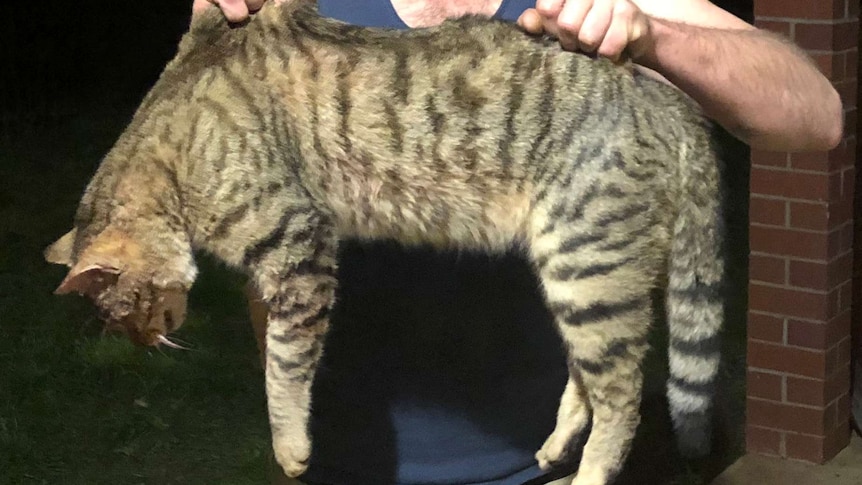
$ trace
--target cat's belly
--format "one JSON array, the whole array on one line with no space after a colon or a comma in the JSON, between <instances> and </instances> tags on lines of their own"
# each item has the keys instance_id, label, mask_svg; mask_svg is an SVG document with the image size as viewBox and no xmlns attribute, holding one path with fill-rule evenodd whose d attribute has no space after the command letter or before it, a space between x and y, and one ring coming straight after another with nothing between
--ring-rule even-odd
<instances>
[{"instance_id":1,"label":"cat's belly","mask_svg":"<svg viewBox=\"0 0 862 485\"><path fill-rule=\"evenodd\" d=\"M341 236L372 240L391 239L406 245L429 245L440 248L461 248L495 252L508 250L516 241L524 239L529 215L531 211L531 198L526 191L508 194L494 193L484 193L474 190L469 190L459 193L433 188L423 188L422 190L402 191L397 197L382 190L372 190L355 198L336 200L330 199L330 206L335 213L336 223Z\"/></svg>"}]
</instances>

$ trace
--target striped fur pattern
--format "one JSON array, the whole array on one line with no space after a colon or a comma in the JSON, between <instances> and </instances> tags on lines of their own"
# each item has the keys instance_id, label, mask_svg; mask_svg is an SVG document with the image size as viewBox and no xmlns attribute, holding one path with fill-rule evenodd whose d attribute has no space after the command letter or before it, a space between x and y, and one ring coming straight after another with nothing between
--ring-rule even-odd
<instances>
[{"instance_id":1,"label":"striped fur pattern","mask_svg":"<svg viewBox=\"0 0 862 485\"><path fill-rule=\"evenodd\" d=\"M568 459L573 441L592 424L575 485L599 485L611 482L626 458L637 425L653 288L666 285L671 342L668 396L683 450L699 454L708 451L710 410L718 362L722 275L719 166L709 123L678 91L612 63L562 51L554 42L525 35L512 25L470 17L425 30L395 32L356 28L318 17L313 1L295 0L267 6L242 28L230 28L214 13L199 16L181 43L181 47L87 187L71 233L46 251L48 259L72 267L59 292L77 291L93 297L108 321L125 328L134 339L149 345L181 323L185 302L172 303L196 278L192 250L201 248L250 274L269 309L266 360L266 385L276 458L289 476L305 471L311 450L307 429L311 384L322 349L336 285L336 250L341 238L393 239L403 243L496 252L519 246L534 264L569 356L570 378L562 397L556 429L535 457L546 468Z\"/></svg>"}]
</instances>

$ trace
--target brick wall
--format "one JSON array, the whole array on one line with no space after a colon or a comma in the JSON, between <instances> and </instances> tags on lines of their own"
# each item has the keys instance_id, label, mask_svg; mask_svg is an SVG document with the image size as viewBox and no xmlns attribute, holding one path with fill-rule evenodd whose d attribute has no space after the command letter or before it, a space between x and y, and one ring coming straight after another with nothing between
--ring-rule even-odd
<instances>
[{"instance_id":1,"label":"brick wall","mask_svg":"<svg viewBox=\"0 0 862 485\"><path fill-rule=\"evenodd\" d=\"M853 219L854 165L856 157L856 114L859 0L754 0L755 25L784 34L810 53L824 74L829 77L844 100L847 130L841 146L829 152L794 154L752 151L750 214L750 265L748 341L747 450L754 452L821 463L833 457L849 442L851 325L853 261Z\"/></svg>"}]
</instances>

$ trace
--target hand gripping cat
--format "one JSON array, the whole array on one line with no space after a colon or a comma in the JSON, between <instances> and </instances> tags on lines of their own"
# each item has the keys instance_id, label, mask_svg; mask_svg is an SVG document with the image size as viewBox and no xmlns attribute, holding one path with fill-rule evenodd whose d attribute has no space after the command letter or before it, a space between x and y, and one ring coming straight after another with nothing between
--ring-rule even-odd
<instances>
[{"instance_id":1,"label":"hand gripping cat","mask_svg":"<svg viewBox=\"0 0 862 485\"><path fill-rule=\"evenodd\" d=\"M565 461L572 441L592 423L575 485L601 485L611 482L626 458L638 423L642 381L641 366L651 322L651 289L665 287L670 331L670 379L667 390L680 449L695 455L707 452L710 441L710 411L719 358L718 333L721 325L722 241L719 164L710 124L687 98L673 88L606 61L566 52L550 40L528 36L511 24L469 17L429 29L397 32L354 27L318 17L313 0L294 0L265 7L245 26L230 29L216 11L199 15L177 52L89 183L75 217L74 229L46 251L46 259L72 268L57 293L79 292L92 298L110 326L124 328L139 344L156 345L183 322L186 293L196 276L192 249L203 249L249 274L269 308L266 361L266 389L275 456L288 475L297 476L307 468L311 447L308 429L311 384L321 353L336 285L335 270L338 238L393 239L403 243L491 252L520 247L534 266L567 351L570 377L561 399L556 428L536 456L542 468Z\"/></svg>"}]
</instances>

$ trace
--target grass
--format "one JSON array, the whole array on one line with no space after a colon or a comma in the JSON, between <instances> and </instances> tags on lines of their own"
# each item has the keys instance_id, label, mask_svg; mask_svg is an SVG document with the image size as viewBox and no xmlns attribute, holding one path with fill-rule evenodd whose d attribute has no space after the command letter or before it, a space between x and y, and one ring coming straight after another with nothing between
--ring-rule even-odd
<instances>
[{"instance_id":1,"label":"grass","mask_svg":"<svg viewBox=\"0 0 862 485\"><path fill-rule=\"evenodd\" d=\"M124 123L125 113L89 113L34 136L20 133L0 150L1 187L0 194L0 484L215 484L236 485L265 483L270 446L262 381L251 331L247 325L238 277L204 260L203 277L192 293L193 308L182 335L198 351L165 353L137 348L120 338L103 337L91 305L79 297L57 297L51 294L66 270L44 263L40 253L45 246L68 229L76 202L98 159Z\"/></svg>"},{"instance_id":2,"label":"grass","mask_svg":"<svg viewBox=\"0 0 862 485\"><path fill-rule=\"evenodd\" d=\"M262 377L240 290L241 278L204 259L202 274L191 296L190 317L179 336L197 350L184 352L137 349L122 339L103 336L91 306L81 298L53 296L51 292L64 275L64 268L50 266L42 260L41 250L68 229L77 200L100 158L126 122L134 95L118 93L115 100L82 104L60 114L62 121L29 133L25 130L2 138L0 149L0 484L96 485L183 484L229 485L264 484L271 458ZM657 349L650 354L642 423L628 464L619 482L623 484L703 485L742 453L744 390L744 331L747 186L744 171L735 167L733 184L731 282L722 384L718 405L720 423L715 454L694 464L683 460L674 452L662 387L666 372L663 334L659 325L654 337ZM740 163L744 154L733 155Z\"/></svg>"}]
</instances>

